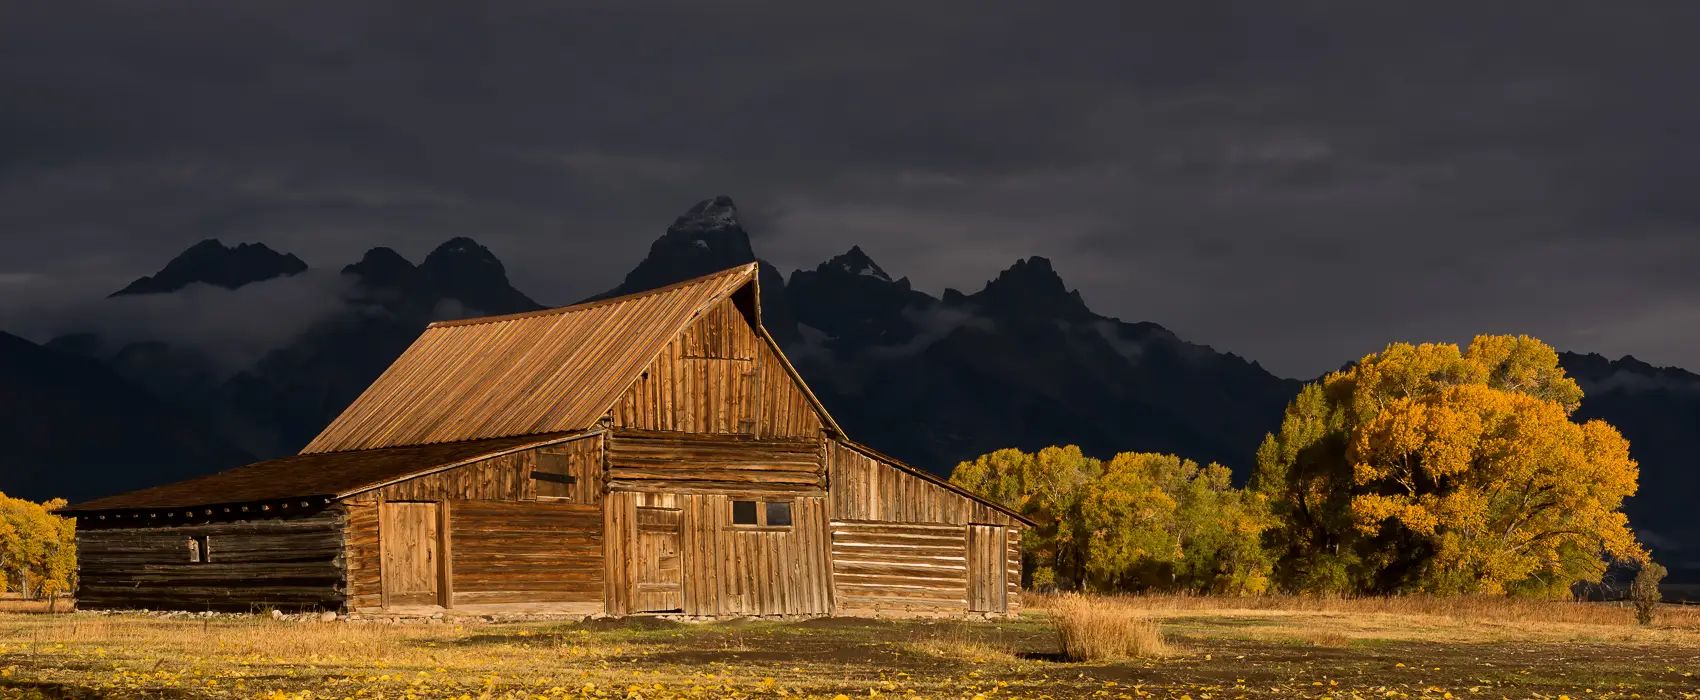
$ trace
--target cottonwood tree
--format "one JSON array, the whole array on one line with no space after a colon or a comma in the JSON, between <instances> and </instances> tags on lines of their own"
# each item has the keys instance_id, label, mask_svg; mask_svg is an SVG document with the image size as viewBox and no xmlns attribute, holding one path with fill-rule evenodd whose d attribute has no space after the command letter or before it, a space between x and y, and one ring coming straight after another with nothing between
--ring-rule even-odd
<instances>
[{"instance_id":1,"label":"cottonwood tree","mask_svg":"<svg viewBox=\"0 0 1700 700\"><path fill-rule=\"evenodd\" d=\"M1259 498L1231 486L1228 469L1214 464L1204 467L1172 455L1123 453L1105 462L1084 455L1077 446L1061 446L1029 453L1013 449L998 450L957 466L950 481L1020 512L1038 524L1022 538L1024 553L1031 566L1031 585L1053 584L1066 590L1090 587L1102 590L1186 590L1259 593L1268 586L1269 562L1261 548L1260 537L1269 520Z\"/></svg>"},{"instance_id":2,"label":"cottonwood tree","mask_svg":"<svg viewBox=\"0 0 1700 700\"><path fill-rule=\"evenodd\" d=\"M1038 524L1021 539L1024 555L1031 563L1030 584L1034 586L1053 585L1065 590L1079 589L1085 580L1086 540L1079 513L1085 486L1102 471L1101 461L1085 456L1077 446L1046 447L1033 454L1014 449L998 450L957 466L951 477L951 482L1017 511Z\"/></svg>"},{"instance_id":3,"label":"cottonwood tree","mask_svg":"<svg viewBox=\"0 0 1700 700\"><path fill-rule=\"evenodd\" d=\"M67 504L63 499L55 499L41 504L8 497L0 492L0 591L15 590L30 595L53 597L69 591L76 565L74 520L53 514Z\"/></svg>"},{"instance_id":4,"label":"cottonwood tree","mask_svg":"<svg viewBox=\"0 0 1700 700\"><path fill-rule=\"evenodd\" d=\"M1086 570L1093 585L1101 590L1186 590L1225 593L1262 593L1268 586L1269 562L1260 545L1260 536L1267 527L1267 515L1258 496L1232 487L1229 469L1213 462L1205 467L1173 455L1146 453L1120 453L1104 464L1103 474L1087 483L1080 513L1088 539Z\"/></svg>"},{"instance_id":5,"label":"cottonwood tree","mask_svg":"<svg viewBox=\"0 0 1700 700\"><path fill-rule=\"evenodd\" d=\"M1647 555L1630 530L1620 504L1635 491L1638 471L1618 430L1601 421L1575 423L1571 418L1583 392L1561 369L1554 349L1528 336L1480 336L1463 351L1453 344L1395 345L1305 388L1287 409L1279 433L1268 436L1259 451L1253 489L1268 498L1277 523L1268 540L1281 560L1276 572L1285 588L1311 592L1396 592L1561 594L1577 581L1599 581L1610 558L1643 559Z\"/></svg>"}]
</instances>

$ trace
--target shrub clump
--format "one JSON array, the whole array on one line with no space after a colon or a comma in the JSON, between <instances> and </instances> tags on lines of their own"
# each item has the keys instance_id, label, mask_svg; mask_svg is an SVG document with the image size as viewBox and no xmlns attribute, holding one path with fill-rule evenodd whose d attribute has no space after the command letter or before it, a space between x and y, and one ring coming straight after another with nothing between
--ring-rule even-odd
<instances>
[{"instance_id":1,"label":"shrub clump","mask_svg":"<svg viewBox=\"0 0 1700 700\"><path fill-rule=\"evenodd\" d=\"M1102 598L1091 598L1072 594L1059 597L1047 606L1059 636L1064 656L1073 661L1093 661L1137 657L1158 657L1170 653L1161 635L1158 624L1143 611Z\"/></svg>"},{"instance_id":2,"label":"shrub clump","mask_svg":"<svg viewBox=\"0 0 1700 700\"><path fill-rule=\"evenodd\" d=\"M1630 597L1635 607L1637 622L1642 625L1650 625L1653 621L1655 609L1662 597L1659 588L1659 582L1668 574L1665 567L1649 560L1644 562L1630 586Z\"/></svg>"}]
</instances>

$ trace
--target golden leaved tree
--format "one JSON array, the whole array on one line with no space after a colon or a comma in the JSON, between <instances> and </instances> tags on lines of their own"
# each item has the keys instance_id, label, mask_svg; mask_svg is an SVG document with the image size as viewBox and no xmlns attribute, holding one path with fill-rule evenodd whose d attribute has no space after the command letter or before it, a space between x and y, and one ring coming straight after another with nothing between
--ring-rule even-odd
<instances>
[{"instance_id":1,"label":"golden leaved tree","mask_svg":"<svg viewBox=\"0 0 1700 700\"><path fill-rule=\"evenodd\" d=\"M1259 540L1269 521L1260 496L1231 487L1228 469L1214 463L1204 467L1172 455L1122 452L1107 462L1085 456L1077 446L1047 447L1035 453L1006 448L958 465L950 481L1023 513L1038 525L1023 536L1023 548L1031 568L1030 584L1073 590L1088 587L1106 591L1158 589L1261 593L1269 583L1269 564Z\"/></svg>"},{"instance_id":2,"label":"golden leaved tree","mask_svg":"<svg viewBox=\"0 0 1700 700\"><path fill-rule=\"evenodd\" d=\"M1203 467L1173 455L1149 453L1120 453L1105 464L1102 475L1088 483L1080 512L1088 540L1086 568L1093 586L1104 591L1153 590L1184 590L1221 593L1263 593L1268 587L1269 562L1259 541L1269 522L1260 495L1232 488L1229 468L1213 463Z\"/></svg>"},{"instance_id":3,"label":"golden leaved tree","mask_svg":"<svg viewBox=\"0 0 1700 700\"><path fill-rule=\"evenodd\" d=\"M1555 350L1528 336L1480 336L1465 351L1452 344L1394 345L1304 389L1288 408L1279 433L1268 437L1260 449L1253 488L1269 499L1278 523L1269 539L1280 559L1277 573L1285 588L1311 592L1356 593L1420 592L1561 594L1577 581L1599 581L1610 559L1645 559L1621 509L1622 500L1635 492L1638 470L1619 431L1602 421L1574 422L1569 418L1583 397L1579 386L1563 374Z\"/></svg>"},{"instance_id":4,"label":"golden leaved tree","mask_svg":"<svg viewBox=\"0 0 1700 700\"><path fill-rule=\"evenodd\" d=\"M1015 449L1002 449L958 465L952 473L951 482L1019 512L1036 522L1037 526L1023 536L1023 549L1031 563L1031 586L1054 585L1064 589L1077 589L1084 583L1086 562L1086 539L1080 515L1080 508L1086 485L1103 471L1101 461L1084 455L1078 446L1048 447L1032 454Z\"/></svg>"},{"instance_id":5,"label":"golden leaved tree","mask_svg":"<svg viewBox=\"0 0 1700 700\"><path fill-rule=\"evenodd\" d=\"M63 499L55 499L42 504L8 497L0 492L0 592L14 590L33 595L57 596L70 590L76 565L74 520L53 514L67 504Z\"/></svg>"}]
</instances>

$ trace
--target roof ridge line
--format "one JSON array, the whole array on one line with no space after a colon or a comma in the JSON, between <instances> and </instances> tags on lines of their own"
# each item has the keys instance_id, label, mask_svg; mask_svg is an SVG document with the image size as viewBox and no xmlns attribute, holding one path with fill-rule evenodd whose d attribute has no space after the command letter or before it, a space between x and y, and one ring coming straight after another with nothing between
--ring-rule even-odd
<instances>
[{"instance_id":1,"label":"roof ridge line","mask_svg":"<svg viewBox=\"0 0 1700 700\"><path fill-rule=\"evenodd\" d=\"M513 320L551 315L563 315L601 306L619 303L647 296L667 292L701 283L711 278L723 276L736 272L748 272L759 267L759 262L751 262L696 277L660 287L609 298L585 302L568 306L547 308L534 311L433 322L427 325L427 329L503 322Z\"/></svg>"}]
</instances>

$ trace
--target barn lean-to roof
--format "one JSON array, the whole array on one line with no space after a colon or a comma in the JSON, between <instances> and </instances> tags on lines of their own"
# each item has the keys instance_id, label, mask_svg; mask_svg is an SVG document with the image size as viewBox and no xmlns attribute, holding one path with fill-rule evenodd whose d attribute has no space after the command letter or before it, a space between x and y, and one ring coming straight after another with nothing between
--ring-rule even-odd
<instances>
[{"instance_id":1,"label":"barn lean-to roof","mask_svg":"<svg viewBox=\"0 0 1700 700\"><path fill-rule=\"evenodd\" d=\"M158 510L285 501L293 499L336 499L402 480L506 454L579 438L585 435L572 433L522 436L431 445L396 447L362 451L294 455L247 465L218 473L77 504L65 512L81 514L148 509Z\"/></svg>"}]
</instances>

